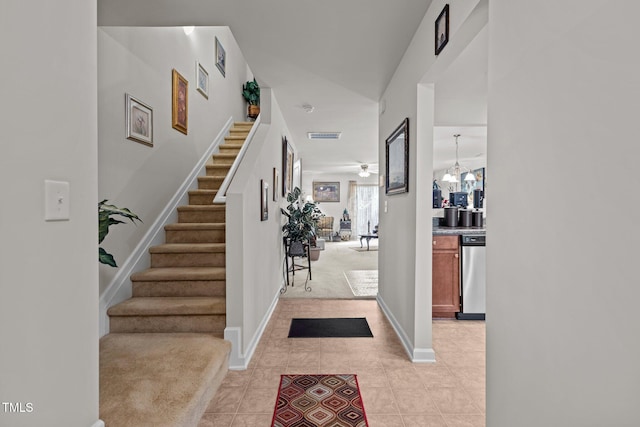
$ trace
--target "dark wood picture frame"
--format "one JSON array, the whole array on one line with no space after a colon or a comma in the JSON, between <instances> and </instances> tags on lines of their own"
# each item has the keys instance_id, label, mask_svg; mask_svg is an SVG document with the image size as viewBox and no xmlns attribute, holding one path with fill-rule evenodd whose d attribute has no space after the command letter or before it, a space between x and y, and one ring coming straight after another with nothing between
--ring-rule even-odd
<instances>
[{"instance_id":1,"label":"dark wood picture frame","mask_svg":"<svg viewBox=\"0 0 640 427\"><path fill-rule=\"evenodd\" d=\"M390 195L409 192L409 118L405 118L402 123L398 126L386 140L385 155L385 194Z\"/></svg>"},{"instance_id":2,"label":"dark wood picture frame","mask_svg":"<svg viewBox=\"0 0 640 427\"><path fill-rule=\"evenodd\" d=\"M186 135L188 131L188 82L177 70L173 69L172 72L172 127Z\"/></svg>"},{"instance_id":3,"label":"dark wood picture frame","mask_svg":"<svg viewBox=\"0 0 640 427\"><path fill-rule=\"evenodd\" d=\"M282 167L283 173L282 193L283 197L286 197L287 193L291 192L292 188L293 178L293 172L294 154L293 150L286 137L282 137L282 149L283 163Z\"/></svg>"},{"instance_id":4,"label":"dark wood picture frame","mask_svg":"<svg viewBox=\"0 0 640 427\"><path fill-rule=\"evenodd\" d=\"M279 200L279 190L278 192L279 186L279 173L278 169L274 167L273 170L273 201L276 202Z\"/></svg>"},{"instance_id":5,"label":"dark wood picture frame","mask_svg":"<svg viewBox=\"0 0 640 427\"><path fill-rule=\"evenodd\" d=\"M441 12L435 22L435 55L438 55L443 49L449 41L449 4L446 4Z\"/></svg>"},{"instance_id":6,"label":"dark wood picture frame","mask_svg":"<svg viewBox=\"0 0 640 427\"><path fill-rule=\"evenodd\" d=\"M269 200L268 195L268 183L261 179L260 182L260 209L261 221L265 221L268 220L268 204Z\"/></svg>"},{"instance_id":7,"label":"dark wood picture frame","mask_svg":"<svg viewBox=\"0 0 640 427\"><path fill-rule=\"evenodd\" d=\"M313 181L313 200L316 202L340 202L340 181L330 182L319 182Z\"/></svg>"}]
</instances>

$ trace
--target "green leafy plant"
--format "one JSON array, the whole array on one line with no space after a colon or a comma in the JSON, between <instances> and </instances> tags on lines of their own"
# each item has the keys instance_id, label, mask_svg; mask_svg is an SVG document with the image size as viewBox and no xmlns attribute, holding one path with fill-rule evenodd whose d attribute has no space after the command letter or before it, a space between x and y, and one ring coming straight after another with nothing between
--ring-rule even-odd
<instances>
[{"instance_id":1,"label":"green leafy plant","mask_svg":"<svg viewBox=\"0 0 640 427\"><path fill-rule=\"evenodd\" d=\"M142 222L142 220L135 214L126 208L119 208L113 205L107 204L108 199L106 199L98 203L99 235L99 243L102 243L109 231L109 226L116 224L121 224L126 222L113 217L118 216L127 219L129 219L134 225L136 220ZM99 247L99 262L109 265L113 267L117 267L114 257L101 247Z\"/></svg>"},{"instance_id":2,"label":"green leafy plant","mask_svg":"<svg viewBox=\"0 0 640 427\"><path fill-rule=\"evenodd\" d=\"M300 188L296 187L291 192L286 195L288 204L286 209L281 208L281 212L287 217L287 223L282 226L283 235L292 242L300 242L304 244L309 244L315 238L318 221L324 215L317 206L315 202L308 201L304 201L301 196L301 192Z\"/></svg>"},{"instance_id":3,"label":"green leafy plant","mask_svg":"<svg viewBox=\"0 0 640 427\"><path fill-rule=\"evenodd\" d=\"M251 105L260 106L260 88L254 77L253 81L247 81L245 85L243 85L243 90L242 95L247 102Z\"/></svg>"}]
</instances>

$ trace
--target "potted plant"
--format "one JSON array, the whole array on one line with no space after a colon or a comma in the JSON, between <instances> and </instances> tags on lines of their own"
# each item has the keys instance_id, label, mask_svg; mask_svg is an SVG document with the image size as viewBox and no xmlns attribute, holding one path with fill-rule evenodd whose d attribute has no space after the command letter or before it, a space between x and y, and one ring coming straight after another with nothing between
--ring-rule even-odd
<instances>
[{"instance_id":1,"label":"potted plant","mask_svg":"<svg viewBox=\"0 0 640 427\"><path fill-rule=\"evenodd\" d=\"M248 103L248 117L253 119L257 118L260 113L260 88L254 77L253 81L247 81L243 88L242 95Z\"/></svg>"},{"instance_id":2,"label":"potted plant","mask_svg":"<svg viewBox=\"0 0 640 427\"><path fill-rule=\"evenodd\" d=\"M323 215L315 202L308 201L304 201L301 196L301 192L300 188L296 187L291 192L286 195L288 204L285 210L281 208L281 212L287 217L287 221L282 228L283 234L288 242L288 256L301 256L305 255L305 245L311 245L315 240L318 221Z\"/></svg>"},{"instance_id":3,"label":"potted plant","mask_svg":"<svg viewBox=\"0 0 640 427\"><path fill-rule=\"evenodd\" d=\"M135 214L126 208L119 208L113 205L106 204L107 200L106 199L98 203L99 231L99 243L101 243L109 232L109 228L111 225L125 223L125 222L113 217L118 216L129 220L135 224L135 220L142 222L142 220ZM109 265L113 267L117 267L114 257L101 247L99 247L99 262Z\"/></svg>"}]
</instances>

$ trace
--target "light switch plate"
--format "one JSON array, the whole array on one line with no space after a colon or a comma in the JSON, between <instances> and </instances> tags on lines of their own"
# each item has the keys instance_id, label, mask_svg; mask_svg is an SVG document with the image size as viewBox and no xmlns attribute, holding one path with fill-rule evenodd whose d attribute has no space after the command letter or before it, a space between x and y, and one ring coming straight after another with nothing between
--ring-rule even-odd
<instances>
[{"instance_id":1,"label":"light switch plate","mask_svg":"<svg viewBox=\"0 0 640 427\"><path fill-rule=\"evenodd\" d=\"M69 183L60 181L45 180L45 221L58 221L69 220L70 209L69 208Z\"/></svg>"}]
</instances>

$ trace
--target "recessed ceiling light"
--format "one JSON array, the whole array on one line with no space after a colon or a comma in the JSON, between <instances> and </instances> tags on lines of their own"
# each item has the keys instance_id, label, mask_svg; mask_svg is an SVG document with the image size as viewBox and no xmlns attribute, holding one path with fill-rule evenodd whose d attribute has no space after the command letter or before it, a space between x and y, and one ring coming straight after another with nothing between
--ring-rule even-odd
<instances>
[{"instance_id":1,"label":"recessed ceiling light","mask_svg":"<svg viewBox=\"0 0 640 427\"><path fill-rule=\"evenodd\" d=\"M311 140L335 140L340 139L341 135L341 132L308 132L308 138Z\"/></svg>"},{"instance_id":2,"label":"recessed ceiling light","mask_svg":"<svg viewBox=\"0 0 640 427\"><path fill-rule=\"evenodd\" d=\"M311 113L314 111L315 107L307 103L305 103L300 107L307 113Z\"/></svg>"}]
</instances>

